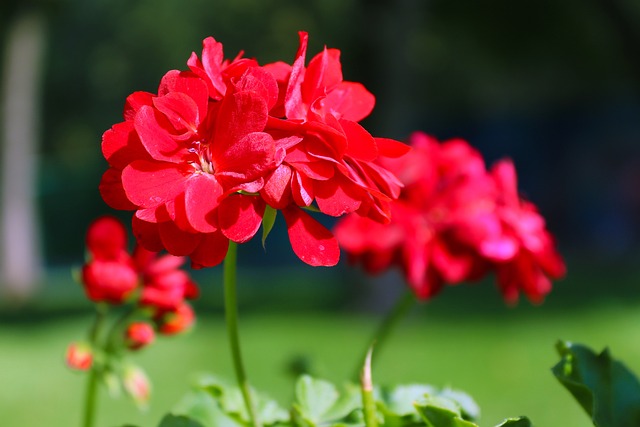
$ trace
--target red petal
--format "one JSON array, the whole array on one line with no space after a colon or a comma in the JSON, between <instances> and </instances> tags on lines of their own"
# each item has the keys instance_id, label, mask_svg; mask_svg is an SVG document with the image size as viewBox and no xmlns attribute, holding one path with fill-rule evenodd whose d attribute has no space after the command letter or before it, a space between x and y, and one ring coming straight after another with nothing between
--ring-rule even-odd
<instances>
[{"instance_id":1,"label":"red petal","mask_svg":"<svg viewBox=\"0 0 640 427\"><path fill-rule=\"evenodd\" d=\"M160 237L158 226L158 224L144 221L134 216L132 219L132 230L135 237L139 244L149 251L159 252L165 249Z\"/></svg>"},{"instance_id":2,"label":"red petal","mask_svg":"<svg viewBox=\"0 0 640 427\"><path fill-rule=\"evenodd\" d=\"M143 208L149 208L154 207L172 200L179 194L185 190L185 184L190 175L191 168L185 165L178 165L170 163L156 162L152 162L141 160L132 163L123 170L122 175L123 186L128 198L135 204Z\"/></svg>"},{"instance_id":3,"label":"red petal","mask_svg":"<svg viewBox=\"0 0 640 427\"><path fill-rule=\"evenodd\" d=\"M254 92L244 91L227 96L222 100L216 121L217 125L215 129L212 148L212 156L214 161L225 163L225 157L231 155L232 157L242 155L242 153L238 153L234 146L244 137L250 133L264 131L268 117L268 113L266 101Z\"/></svg>"},{"instance_id":4,"label":"red petal","mask_svg":"<svg viewBox=\"0 0 640 427\"><path fill-rule=\"evenodd\" d=\"M212 267L221 263L224 259L228 250L229 240L220 231L212 233L204 234L202 239L196 249L191 253L190 257L192 261L192 266L195 268Z\"/></svg>"},{"instance_id":5,"label":"red petal","mask_svg":"<svg viewBox=\"0 0 640 427\"><path fill-rule=\"evenodd\" d=\"M196 248L202 239L202 234L183 232L171 220L158 224L161 240L164 246L169 253L176 256L183 256L191 254Z\"/></svg>"},{"instance_id":6,"label":"red petal","mask_svg":"<svg viewBox=\"0 0 640 427\"><path fill-rule=\"evenodd\" d=\"M278 100L278 85L273 75L268 71L258 67L250 67L244 74L239 81L235 83L234 87L237 92L248 91L253 91L266 101L268 110L271 110Z\"/></svg>"},{"instance_id":7,"label":"red petal","mask_svg":"<svg viewBox=\"0 0 640 427\"><path fill-rule=\"evenodd\" d=\"M314 184L315 199L320 210L326 214L337 217L349 212L353 212L359 208L363 197L362 190L350 181L345 178L340 174L336 174L336 176L328 181L316 182Z\"/></svg>"},{"instance_id":8,"label":"red petal","mask_svg":"<svg viewBox=\"0 0 640 427\"><path fill-rule=\"evenodd\" d=\"M346 135L348 143L347 147L346 154L359 160L366 161L373 161L378 155L378 149L374 139L365 129L354 121L344 120L340 120L340 123Z\"/></svg>"},{"instance_id":9,"label":"red petal","mask_svg":"<svg viewBox=\"0 0 640 427\"><path fill-rule=\"evenodd\" d=\"M110 165L122 169L133 160L142 159L147 159L151 160L151 158L145 149L136 133L132 121L117 123L103 134L101 147L103 155Z\"/></svg>"},{"instance_id":10,"label":"red petal","mask_svg":"<svg viewBox=\"0 0 640 427\"><path fill-rule=\"evenodd\" d=\"M224 235L234 242L243 243L251 239L256 233L260 227L265 208L265 203L259 197L236 194L224 199L221 203L219 210L218 209L220 227Z\"/></svg>"},{"instance_id":11,"label":"red petal","mask_svg":"<svg viewBox=\"0 0 640 427\"><path fill-rule=\"evenodd\" d=\"M302 86L302 99L309 105L315 100L320 97L324 97L326 93L342 81L342 73L340 61L340 51L336 49L328 49L325 47L323 51L312 58L305 72L304 79Z\"/></svg>"},{"instance_id":12,"label":"red petal","mask_svg":"<svg viewBox=\"0 0 640 427\"><path fill-rule=\"evenodd\" d=\"M195 230L205 233L210 233L217 230L216 219L214 210L218 207L218 200L223 191L223 189L213 175L203 173L196 174L188 181L185 194L187 220Z\"/></svg>"},{"instance_id":13,"label":"red petal","mask_svg":"<svg viewBox=\"0 0 640 427\"><path fill-rule=\"evenodd\" d=\"M183 147L171 136L170 132L162 127L156 112L152 107L143 106L136 116L134 125L142 144L151 157L157 160L172 162L179 162L184 156L188 154L187 149Z\"/></svg>"},{"instance_id":14,"label":"red petal","mask_svg":"<svg viewBox=\"0 0 640 427\"><path fill-rule=\"evenodd\" d=\"M154 98L154 106L167 117L176 130L186 130L192 134L196 134L200 123L200 116L197 105L192 98L185 94L178 92L171 92L166 95Z\"/></svg>"},{"instance_id":15,"label":"red petal","mask_svg":"<svg viewBox=\"0 0 640 427\"><path fill-rule=\"evenodd\" d=\"M357 122L363 119L369 115L375 106L375 97L362 84L354 82L342 82L335 88L328 93L324 101L325 105L330 111L338 113L337 117Z\"/></svg>"},{"instance_id":16,"label":"red petal","mask_svg":"<svg viewBox=\"0 0 640 427\"><path fill-rule=\"evenodd\" d=\"M285 207L290 203L291 197L290 184L292 173L291 169L285 165L281 165L268 176L262 189L261 194L267 203L275 209L281 209Z\"/></svg>"},{"instance_id":17,"label":"red petal","mask_svg":"<svg viewBox=\"0 0 640 427\"><path fill-rule=\"evenodd\" d=\"M314 196L313 181L305 176L301 174L294 170L291 181L291 190L292 196L296 204L300 206L309 206L313 202Z\"/></svg>"},{"instance_id":18,"label":"red petal","mask_svg":"<svg viewBox=\"0 0 640 427\"><path fill-rule=\"evenodd\" d=\"M406 154L411 150L411 146L395 140L386 138L380 138L376 137L375 140L378 147L378 151L380 156L393 158L397 158L402 156Z\"/></svg>"},{"instance_id":19,"label":"red petal","mask_svg":"<svg viewBox=\"0 0 640 427\"><path fill-rule=\"evenodd\" d=\"M304 80L305 70L305 59L308 41L308 34L305 32L299 32L299 47L291 71L285 97L285 107L286 117L290 119L305 119L307 108L303 103L301 87Z\"/></svg>"},{"instance_id":20,"label":"red petal","mask_svg":"<svg viewBox=\"0 0 640 427\"><path fill-rule=\"evenodd\" d=\"M224 95L226 88L222 75L222 64L224 59L222 43L217 42L213 37L208 37L203 41L202 60L201 62L195 53L192 54L187 63L191 70L202 77L208 77L208 82L213 90L210 95L213 99L219 99L219 95Z\"/></svg>"},{"instance_id":21,"label":"red petal","mask_svg":"<svg viewBox=\"0 0 640 427\"><path fill-rule=\"evenodd\" d=\"M147 92L138 91L133 93L127 97L124 110L124 116L125 120L129 121L133 121L136 114L143 105L152 106L152 100L155 96L154 94Z\"/></svg>"},{"instance_id":22,"label":"red petal","mask_svg":"<svg viewBox=\"0 0 640 427\"><path fill-rule=\"evenodd\" d=\"M214 167L217 176L224 177L225 181L230 185L236 185L237 183L253 181L265 174L270 169L274 167L274 163L275 145L273 139L269 134L261 132L255 132L247 135L227 148L224 153L218 152L216 157L214 157Z\"/></svg>"},{"instance_id":23,"label":"red petal","mask_svg":"<svg viewBox=\"0 0 640 427\"><path fill-rule=\"evenodd\" d=\"M287 224L289 238L294 252L302 261L312 266L331 266L336 265L339 260L340 253L337 241L331 232L310 216L297 207L292 207L282 211Z\"/></svg>"},{"instance_id":24,"label":"red petal","mask_svg":"<svg viewBox=\"0 0 640 427\"><path fill-rule=\"evenodd\" d=\"M118 210L133 210L137 208L127 197L122 184L121 175L121 170L114 168L109 168L103 175L99 187L100 194L105 202L111 207Z\"/></svg>"},{"instance_id":25,"label":"red petal","mask_svg":"<svg viewBox=\"0 0 640 427\"><path fill-rule=\"evenodd\" d=\"M195 73L186 71L173 70L168 72L163 78L158 91L158 95L165 95L171 92L180 92L186 94L196 103L198 110L198 114L201 119L206 116L208 105L208 91L206 82Z\"/></svg>"},{"instance_id":26,"label":"red petal","mask_svg":"<svg viewBox=\"0 0 640 427\"><path fill-rule=\"evenodd\" d=\"M120 259L123 252L126 252L127 240L127 233L122 223L114 217L104 216L92 222L87 231L86 242L87 247L95 259L110 260L115 260Z\"/></svg>"}]
</instances>

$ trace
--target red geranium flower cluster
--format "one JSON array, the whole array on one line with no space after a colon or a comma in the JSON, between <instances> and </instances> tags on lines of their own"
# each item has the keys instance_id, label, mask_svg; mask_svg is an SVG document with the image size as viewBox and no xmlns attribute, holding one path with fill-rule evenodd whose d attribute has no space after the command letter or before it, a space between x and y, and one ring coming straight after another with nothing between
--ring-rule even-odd
<instances>
[{"instance_id":1,"label":"red geranium flower cluster","mask_svg":"<svg viewBox=\"0 0 640 427\"><path fill-rule=\"evenodd\" d=\"M116 218L106 216L93 221L88 230L86 240L89 258L82 270L82 282L88 298L95 302L118 304L132 300L151 314L151 319L159 332L170 334L188 329L194 320L193 310L186 300L195 298L198 294L198 289L187 273L178 268L185 262L184 258L167 255L160 256L139 246L134 249L133 256L127 252L127 237L125 228ZM139 348L153 341L153 329L151 325L141 326L144 322L133 322L127 331L126 338L131 349Z\"/></svg>"},{"instance_id":2,"label":"red geranium flower cluster","mask_svg":"<svg viewBox=\"0 0 640 427\"><path fill-rule=\"evenodd\" d=\"M384 227L368 219L349 216L341 220L334 230L341 245L348 253L352 261L361 263L368 272L376 273L395 265L401 266L408 283L419 298L426 299L437 293L444 285L476 280L495 270L498 284L507 302L516 302L520 290L533 302L540 302L551 289L551 280L564 276L565 265L557 251L552 237L546 229L544 220L533 204L522 199L518 194L515 168L510 160L501 160L488 171L481 155L464 141L457 139L441 143L422 133L416 132L409 138L413 149L408 155L396 160L381 160L382 166L396 174L404 185L400 198L391 205L392 222Z\"/></svg>"},{"instance_id":3,"label":"red geranium flower cluster","mask_svg":"<svg viewBox=\"0 0 640 427\"><path fill-rule=\"evenodd\" d=\"M196 267L214 266L224 260L230 240L241 244L256 235L267 209L280 210L284 216L293 250L306 264L328 266L338 263L339 246L332 233L305 212L306 207L333 216L354 212L378 222L387 222L390 216L390 201L399 195L401 183L377 160L404 155L408 147L396 141L372 137L358 122L372 111L376 99L360 84L343 80L338 50L326 48L305 65L308 36L300 32L300 46L292 64L278 62L260 66L256 60L238 56L232 60L224 60L222 44L210 37L204 40L201 57L193 53L187 63L190 71L170 71L161 79L157 94L137 91L128 97L122 121L103 134L102 149L110 167L104 174L100 187L104 200L113 208L135 210L133 222L134 233L142 246L153 251L165 250L177 256L189 256Z\"/></svg>"}]
</instances>

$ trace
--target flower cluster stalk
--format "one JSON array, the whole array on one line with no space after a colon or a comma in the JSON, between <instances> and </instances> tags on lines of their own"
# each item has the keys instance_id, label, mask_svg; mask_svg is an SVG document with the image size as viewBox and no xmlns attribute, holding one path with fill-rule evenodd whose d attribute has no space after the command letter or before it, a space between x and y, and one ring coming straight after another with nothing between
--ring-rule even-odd
<instances>
[{"instance_id":1,"label":"flower cluster stalk","mask_svg":"<svg viewBox=\"0 0 640 427\"><path fill-rule=\"evenodd\" d=\"M227 330L237 382L242 394L247 411L253 427L261 427L256 414L242 358L239 338L236 277L237 263L237 244L233 242L229 242L229 247L224 261L223 272L225 311Z\"/></svg>"},{"instance_id":2,"label":"flower cluster stalk","mask_svg":"<svg viewBox=\"0 0 640 427\"><path fill-rule=\"evenodd\" d=\"M95 420L98 379L98 369L100 369L98 365L94 363L90 369L87 382L87 386L85 394L85 401L83 417L83 427L93 427ZM96 313L93 326L92 327L89 334L89 341L92 348L98 348L98 342L108 311L108 306L105 304L98 304L96 307Z\"/></svg>"},{"instance_id":3,"label":"flower cluster stalk","mask_svg":"<svg viewBox=\"0 0 640 427\"><path fill-rule=\"evenodd\" d=\"M372 337L367 343L366 351L358 360L358 364L352 379L358 382L362 368L366 363L370 348L375 344L378 355L379 349L383 346L391 332L392 332L400 320L406 316L416 302L416 296L409 289L400 297L399 297L395 304L382 320Z\"/></svg>"}]
</instances>

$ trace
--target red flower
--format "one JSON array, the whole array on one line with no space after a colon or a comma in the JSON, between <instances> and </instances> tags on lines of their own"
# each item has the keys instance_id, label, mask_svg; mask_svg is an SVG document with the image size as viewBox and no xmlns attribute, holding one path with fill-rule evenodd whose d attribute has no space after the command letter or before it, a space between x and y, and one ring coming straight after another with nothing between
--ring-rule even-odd
<instances>
[{"instance_id":1,"label":"red flower","mask_svg":"<svg viewBox=\"0 0 640 427\"><path fill-rule=\"evenodd\" d=\"M177 257L170 255L164 255L157 258L157 253L148 251L140 246L137 246L134 252L134 261L142 277L143 285L139 303L144 306L153 307L157 310L175 310L182 304L185 299L193 299L197 297L199 292L197 287L188 274L179 268L185 261L184 257Z\"/></svg>"},{"instance_id":2,"label":"red flower","mask_svg":"<svg viewBox=\"0 0 640 427\"><path fill-rule=\"evenodd\" d=\"M134 350L140 349L150 344L154 341L155 337L154 329L149 323L143 322L132 322L127 328L125 332L125 341L128 348Z\"/></svg>"},{"instance_id":3,"label":"red flower","mask_svg":"<svg viewBox=\"0 0 640 427\"><path fill-rule=\"evenodd\" d=\"M169 71L161 81L157 95L138 91L128 98L122 123L116 124L103 135L102 150L111 167L104 174L100 187L103 198L114 208L136 210L133 225L136 238L147 250L158 251L164 249L176 256L189 256L195 267L213 266L221 262L226 255L229 239L241 244L252 238L260 227L266 207L281 210L285 218L294 252L310 265L335 265L339 256L338 244L331 233L300 208L309 208L315 202L321 212L334 216L354 211L382 222L389 220L389 200L398 196L401 184L392 174L373 161L379 158L401 156L408 148L395 141L373 137L357 123L371 111L376 100L361 84L343 81L338 51L329 49L318 55L305 67L307 35L301 32L301 45L292 66L280 62L261 67L255 60L238 57L231 61L224 60L222 45L211 37L204 40L201 59L194 52L188 61L189 71Z\"/></svg>"},{"instance_id":4,"label":"red flower","mask_svg":"<svg viewBox=\"0 0 640 427\"><path fill-rule=\"evenodd\" d=\"M494 268L506 301L514 301L521 289L533 302L538 302L551 288L550 278L560 278L564 273L564 263L554 247L553 240L544 226L544 221L532 204L522 201L518 195L513 165L507 161L500 162L489 173L480 154L463 140L451 140L441 144L424 134L415 132L410 139L413 150L405 157L394 161L384 160L384 166L395 172L405 186L399 199L391 204L392 220L388 226L379 225L368 219L350 215L339 222L335 229L336 235L352 261L361 262L368 272L378 273L396 264L402 269L407 281L419 298L425 299L434 295L446 284L454 284L478 279Z\"/></svg>"},{"instance_id":5,"label":"red flower","mask_svg":"<svg viewBox=\"0 0 640 427\"><path fill-rule=\"evenodd\" d=\"M140 290L136 301L139 305L152 308L154 313L175 311L183 304L185 299L195 299L198 295L198 288L186 271L180 269L186 258L169 255L158 256L158 252L151 252L138 245L134 250L133 257L126 251L126 229L116 218L106 216L98 219L91 224L87 233L87 243L90 259L82 268L82 280L88 297L93 301L119 304L132 296L136 290Z\"/></svg>"},{"instance_id":6,"label":"red flower","mask_svg":"<svg viewBox=\"0 0 640 427\"><path fill-rule=\"evenodd\" d=\"M84 265L82 271L82 280L86 294L92 301L119 304L129 297L136 288L138 283L138 275L131 259L126 250L126 231L119 221L111 217L101 217L92 223L89 227L87 234L86 242L90 257L89 262Z\"/></svg>"},{"instance_id":7,"label":"red flower","mask_svg":"<svg viewBox=\"0 0 640 427\"><path fill-rule=\"evenodd\" d=\"M502 227L502 248L495 249L495 245L488 245L484 248L483 255L495 262L498 283L507 302L516 302L519 290L523 291L531 301L539 303L551 289L551 279L558 279L564 276L566 272L564 261L556 249L554 239L546 229L544 219L533 204L520 198L518 194L516 172L512 162L504 159L493 166L491 173L496 182L500 195L496 212Z\"/></svg>"},{"instance_id":8,"label":"red flower","mask_svg":"<svg viewBox=\"0 0 640 427\"><path fill-rule=\"evenodd\" d=\"M160 333L167 335L171 335L183 332L192 327L195 321L195 317L193 309L188 303L184 302L174 310L159 312L156 316Z\"/></svg>"},{"instance_id":9,"label":"red flower","mask_svg":"<svg viewBox=\"0 0 640 427\"><path fill-rule=\"evenodd\" d=\"M439 291L445 283L454 284L462 281L477 279L486 269L486 263L477 254L477 248L491 218L493 183L486 174L481 155L462 140L451 140L441 144L424 134L415 132L410 139L413 150L406 156L398 160L385 162L385 166L396 173L405 186L399 199L391 205L392 219L388 226L376 224L371 220L350 216L339 222L335 229L338 239L353 261L361 261L366 270L372 273L380 272L395 264L401 267L409 284L419 298L429 298Z\"/></svg>"},{"instance_id":10,"label":"red flower","mask_svg":"<svg viewBox=\"0 0 640 427\"><path fill-rule=\"evenodd\" d=\"M91 348L88 344L75 342L68 346L66 354L66 362L68 367L75 370L85 371L91 368L93 361L93 353Z\"/></svg>"}]
</instances>

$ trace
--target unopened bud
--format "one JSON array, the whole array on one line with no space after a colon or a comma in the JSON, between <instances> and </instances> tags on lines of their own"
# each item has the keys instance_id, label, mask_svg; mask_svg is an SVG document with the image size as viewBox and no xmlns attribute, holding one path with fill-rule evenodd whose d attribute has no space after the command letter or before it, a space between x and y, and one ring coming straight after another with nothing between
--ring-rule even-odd
<instances>
[{"instance_id":1,"label":"unopened bud","mask_svg":"<svg viewBox=\"0 0 640 427\"><path fill-rule=\"evenodd\" d=\"M125 339L127 347L133 350L137 350L150 344L154 341L155 335L154 329L149 323L143 322L134 322L129 325L125 333Z\"/></svg>"},{"instance_id":2,"label":"unopened bud","mask_svg":"<svg viewBox=\"0 0 640 427\"><path fill-rule=\"evenodd\" d=\"M68 346L66 354L66 364L70 369L85 371L91 368L93 361L93 354L91 346L89 344L81 342L74 342Z\"/></svg>"}]
</instances>

